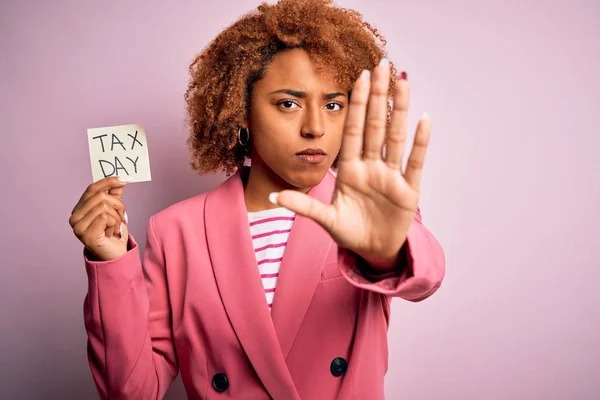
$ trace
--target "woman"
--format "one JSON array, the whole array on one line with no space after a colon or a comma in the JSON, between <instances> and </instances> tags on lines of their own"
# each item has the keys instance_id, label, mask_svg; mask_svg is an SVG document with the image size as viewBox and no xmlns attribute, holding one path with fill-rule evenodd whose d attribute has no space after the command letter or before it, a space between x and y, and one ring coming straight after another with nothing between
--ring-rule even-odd
<instances>
[{"instance_id":1,"label":"woman","mask_svg":"<svg viewBox=\"0 0 600 400\"><path fill-rule=\"evenodd\" d=\"M147 246L142 263L136 241L128 234L122 194L126 184L113 176L90 185L74 208L70 222L77 237L82 240L89 285L84 307L89 361L101 398L161 399L180 370L189 398L286 399L381 399L387 363L387 334L392 296L419 302L437 291L444 274L444 257L440 245L422 224L418 206L419 181L430 130L428 119L420 119L406 169L402 171L409 88L404 73L398 80L384 53L382 37L355 12L333 7L328 0L284 0L274 6L263 5L222 32L194 61L186 97L191 128L192 166L201 173L220 170L235 174L217 188L167 208L150 219L147 231ZM393 110L387 101L392 95ZM330 170L337 167L337 178Z\"/></svg>"}]
</instances>

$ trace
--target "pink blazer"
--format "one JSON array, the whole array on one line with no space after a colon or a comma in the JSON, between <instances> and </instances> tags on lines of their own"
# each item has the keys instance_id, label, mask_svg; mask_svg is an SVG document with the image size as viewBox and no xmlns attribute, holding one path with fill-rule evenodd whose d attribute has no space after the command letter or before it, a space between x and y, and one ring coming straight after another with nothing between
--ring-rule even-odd
<instances>
[{"instance_id":1,"label":"pink blazer","mask_svg":"<svg viewBox=\"0 0 600 400\"><path fill-rule=\"evenodd\" d=\"M438 289L445 273L444 254L438 242L422 224L419 212L408 234L408 262L406 267L382 279L374 279L361 272L352 253L340 249L325 230L309 219L297 216L283 257L271 314L268 309L252 245L240 176L238 172L212 191L178 203L153 216L147 224L147 245L142 264L137 243L130 237L130 251L118 260L96 263L86 256L85 261L89 285L84 305L85 326L88 336L88 357L95 383L102 398L119 399L161 399L179 371L190 399L372 399L384 399L383 383L388 363L387 335L391 297L398 297L415 302L425 299ZM331 200L336 178L329 172L322 182L308 193L326 203Z\"/></svg>"}]
</instances>

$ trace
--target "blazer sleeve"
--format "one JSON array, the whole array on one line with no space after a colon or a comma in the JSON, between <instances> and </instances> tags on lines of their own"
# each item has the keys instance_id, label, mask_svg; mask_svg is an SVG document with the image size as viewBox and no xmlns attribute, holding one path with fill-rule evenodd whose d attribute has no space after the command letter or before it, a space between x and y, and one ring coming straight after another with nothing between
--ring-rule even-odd
<instances>
[{"instance_id":1,"label":"blazer sleeve","mask_svg":"<svg viewBox=\"0 0 600 400\"><path fill-rule=\"evenodd\" d=\"M133 237L129 236L129 251L119 259L106 262L94 262L88 253L84 251L85 265L88 278L88 291L84 303L84 319L88 340L88 361L101 399L161 399L177 375L179 370L174 347L164 257L153 229L153 223L151 218L147 227L147 245L142 266L138 246Z\"/></svg>"},{"instance_id":2,"label":"blazer sleeve","mask_svg":"<svg viewBox=\"0 0 600 400\"><path fill-rule=\"evenodd\" d=\"M338 256L341 272L349 282L357 287L393 297L399 297L412 302L422 301L432 295L440 286L445 274L445 257L442 247L430 231L423 225L420 210L417 210L414 221L409 229L407 239L404 245L398 266L394 271L382 275L373 273L366 262L354 253L340 247Z\"/></svg>"}]
</instances>

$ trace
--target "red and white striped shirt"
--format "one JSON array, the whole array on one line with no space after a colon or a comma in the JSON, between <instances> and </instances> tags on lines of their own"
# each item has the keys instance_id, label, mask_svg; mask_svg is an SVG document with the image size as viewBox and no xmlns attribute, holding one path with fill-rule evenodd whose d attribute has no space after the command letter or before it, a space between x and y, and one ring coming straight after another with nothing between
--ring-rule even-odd
<instances>
[{"instance_id":1,"label":"red and white striped shirt","mask_svg":"<svg viewBox=\"0 0 600 400\"><path fill-rule=\"evenodd\" d=\"M272 306L275 293L276 285L282 258L295 217L295 213L285 208L276 208L267 210L255 212L248 212L249 225L256 258L265 293L267 305L270 311Z\"/></svg>"}]
</instances>

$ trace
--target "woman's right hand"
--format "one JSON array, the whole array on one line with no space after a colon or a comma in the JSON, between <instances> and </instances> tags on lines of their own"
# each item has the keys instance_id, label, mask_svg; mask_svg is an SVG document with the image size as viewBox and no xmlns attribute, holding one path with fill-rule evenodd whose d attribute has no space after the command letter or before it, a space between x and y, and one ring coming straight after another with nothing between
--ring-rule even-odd
<instances>
[{"instance_id":1,"label":"woman's right hand","mask_svg":"<svg viewBox=\"0 0 600 400\"><path fill-rule=\"evenodd\" d=\"M127 251L128 234L125 207L122 201L123 192L126 182L120 181L118 177L110 177L98 181L88 186L73 210L69 222L75 235L96 258L102 261L114 260L124 255Z\"/></svg>"}]
</instances>

